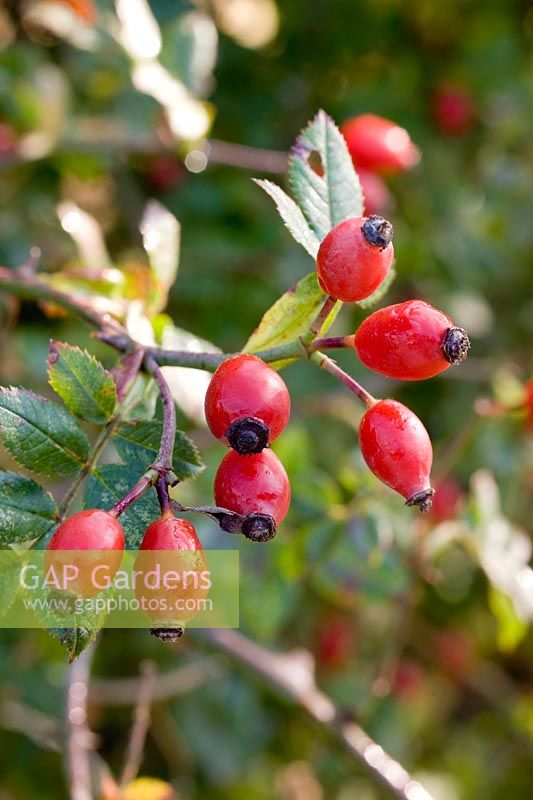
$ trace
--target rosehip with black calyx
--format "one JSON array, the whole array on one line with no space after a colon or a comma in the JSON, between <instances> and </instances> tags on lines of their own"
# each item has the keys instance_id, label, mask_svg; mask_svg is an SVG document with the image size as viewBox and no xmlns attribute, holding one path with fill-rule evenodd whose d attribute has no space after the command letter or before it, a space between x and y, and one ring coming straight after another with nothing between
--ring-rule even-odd
<instances>
[{"instance_id":1,"label":"rosehip with black calyx","mask_svg":"<svg viewBox=\"0 0 533 800\"><path fill-rule=\"evenodd\" d=\"M380 309L373 313L359 326L354 338L354 346L359 359L369 368L388 377L403 380L420 380L430 378L446 370L450 365L462 362L467 356L470 344L466 331L456 326L448 316L425 302L418 300L412 300Z\"/></svg>"},{"instance_id":2,"label":"rosehip with black calyx","mask_svg":"<svg viewBox=\"0 0 533 800\"><path fill-rule=\"evenodd\" d=\"M377 289L387 275L393 261L394 251L392 241L393 225L382 217L375 215L368 217L358 217L349 219L335 226L326 236L320 246L317 257L317 275L320 286L329 295L344 302L356 302L368 297Z\"/></svg>"},{"instance_id":3,"label":"rosehip with black calyx","mask_svg":"<svg viewBox=\"0 0 533 800\"><path fill-rule=\"evenodd\" d=\"M273 517L265 514L252 513L246 516L242 525L242 534L251 541L262 542L268 541L275 537L276 533L276 524Z\"/></svg>"},{"instance_id":4,"label":"rosehip with black calyx","mask_svg":"<svg viewBox=\"0 0 533 800\"><path fill-rule=\"evenodd\" d=\"M124 531L120 523L114 515L102 509L89 509L73 515L63 522L54 533L47 547L45 558L45 568L47 575L51 568L62 582L61 589L80 597L92 597L110 584L121 564L125 543ZM68 556L73 550L76 555ZM101 584L105 577L105 585Z\"/></svg>"},{"instance_id":5,"label":"rosehip with black calyx","mask_svg":"<svg viewBox=\"0 0 533 800\"><path fill-rule=\"evenodd\" d=\"M378 401L368 409L362 418L359 429L360 446L363 457L370 469L378 478L405 498L407 505L417 507L422 512L429 511L434 491L430 484L430 474L432 463L432 447L429 435L422 423L412 411L398 401L388 399Z\"/></svg>"},{"instance_id":6,"label":"rosehip with black calyx","mask_svg":"<svg viewBox=\"0 0 533 800\"><path fill-rule=\"evenodd\" d=\"M340 129L345 139L355 167L361 167L383 173L396 173L411 169L420 161L420 152L411 139L408 132L394 122L373 114L364 114L349 119L342 125Z\"/></svg>"},{"instance_id":7,"label":"rosehip with black calyx","mask_svg":"<svg viewBox=\"0 0 533 800\"><path fill-rule=\"evenodd\" d=\"M229 452L222 461L215 477L214 492L216 504L249 518L243 527L243 533L253 539L254 529L258 523L258 519L249 519L253 515L272 517L276 525L280 524L287 514L290 503L290 484L286 473L278 457L270 449L248 456L242 456L235 452Z\"/></svg>"},{"instance_id":8,"label":"rosehip with black calyx","mask_svg":"<svg viewBox=\"0 0 533 800\"><path fill-rule=\"evenodd\" d=\"M136 575L135 594L142 608L156 625L152 627L151 633L164 641L174 641L183 635L185 625L198 613L200 601L206 598L209 590L205 584L202 575L207 573L207 565L202 550L202 546L193 525L186 520L174 517L169 509L161 517L147 528L134 567ZM155 573L162 577L156 586L147 578ZM181 575L182 581L176 581L176 574Z\"/></svg>"},{"instance_id":9,"label":"rosehip with black calyx","mask_svg":"<svg viewBox=\"0 0 533 800\"><path fill-rule=\"evenodd\" d=\"M256 356L242 354L228 359L219 366L214 374L206 394L205 407L206 418L211 431L216 438L229 445L241 455L259 453L280 435L287 425L290 415L290 398L286 385L278 373Z\"/></svg>"}]
</instances>

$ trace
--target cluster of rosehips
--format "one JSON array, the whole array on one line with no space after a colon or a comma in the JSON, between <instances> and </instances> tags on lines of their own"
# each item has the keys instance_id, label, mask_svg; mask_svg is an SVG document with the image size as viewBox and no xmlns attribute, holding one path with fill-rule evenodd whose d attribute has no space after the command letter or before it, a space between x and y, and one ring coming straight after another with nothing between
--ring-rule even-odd
<instances>
[{"instance_id":1,"label":"cluster of rosehips","mask_svg":"<svg viewBox=\"0 0 533 800\"><path fill-rule=\"evenodd\" d=\"M275 535L276 529L288 512L291 494L289 481L283 465L269 446L286 428L290 415L290 395L284 382L278 373L254 355L237 355L223 362L214 373L206 394L205 405L206 419L213 436L233 448L220 463L214 482L214 497L217 505L246 517L242 526L243 534L254 541L266 541Z\"/></svg>"},{"instance_id":2,"label":"cluster of rosehips","mask_svg":"<svg viewBox=\"0 0 533 800\"><path fill-rule=\"evenodd\" d=\"M46 572L52 567L57 575L64 575L63 568L72 561L68 553L74 551L84 551L82 558L78 553L74 559L79 574L63 588L77 597L89 598L99 593L102 587L94 583L94 569L106 564L106 580L111 582L120 567L125 547L124 529L113 512L100 509L90 509L75 514L63 522L55 532L48 545L45 563ZM159 519L148 526L143 538L134 568L140 575L148 573L157 566L160 551L193 552L197 561L194 565L199 572L206 567L201 556L202 546L193 524L184 519L175 517L170 508L166 508ZM147 612L156 626L152 628L152 633L163 640L173 640L183 634L183 625L193 617L195 612L180 611L178 619L175 611L164 611L172 608L177 595L183 600L203 596L207 594L197 589L178 589L159 587L151 590L141 583L135 589L138 600L146 603Z\"/></svg>"},{"instance_id":3,"label":"cluster of rosehips","mask_svg":"<svg viewBox=\"0 0 533 800\"><path fill-rule=\"evenodd\" d=\"M435 376L450 366L464 360L470 347L466 331L454 325L449 317L423 301L413 300L377 310L364 321L353 337L354 348L361 361L372 370L391 378L405 380L420 380ZM405 497L407 504L417 506L422 512L430 509L433 492L429 479L432 460L431 440L423 424L408 408L393 399L377 401L372 400L360 423L359 435L362 454L369 467L378 478ZM348 302L360 301L371 295L385 279L393 261L392 225L381 216L351 218L334 227L321 242L317 258L318 280L324 291L335 299Z\"/></svg>"}]
</instances>

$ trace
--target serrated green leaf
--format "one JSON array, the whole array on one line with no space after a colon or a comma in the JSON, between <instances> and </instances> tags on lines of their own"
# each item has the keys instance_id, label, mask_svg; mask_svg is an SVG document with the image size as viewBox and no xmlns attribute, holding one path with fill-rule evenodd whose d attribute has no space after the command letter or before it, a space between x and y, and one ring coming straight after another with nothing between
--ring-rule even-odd
<instances>
[{"instance_id":1,"label":"serrated green leaf","mask_svg":"<svg viewBox=\"0 0 533 800\"><path fill-rule=\"evenodd\" d=\"M5 545L36 540L43 536L54 526L57 509L53 498L38 484L28 477L12 472L0 471L0 544Z\"/></svg>"},{"instance_id":2,"label":"serrated green leaf","mask_svg":"<svg viewBox=\"0 0 533 800\"><path fill-rule=\"evenodd\" d=\"M31 471L48 476L60 476L70 474L80 469L88 459L89 443L86 436L70 413L57 404L28 390L12 388L0 388L0 437L6 449L19 464Z\"/></svg>"},{"instance_id":3,"label":"serrated green leaf","mask_svg":"<svg viewBox=\"0 0 533 800\"><path fill-rule=\"evenodd\" d=\"M267 180L254 179L254 182L259 186L274 200L277 210L290 233L297 242L315 259L320 245L320 241L310 227L300 207L281 188L271 181Z\"/></svg>"},{"instance_id":4,"label":"serrated green leaf","mask_svg":"<svg viewBox=\"0 0 533 800\"><path fill-rule=\"evenodd\" d=\"M157 419L143 423L122 425L113 435L113 442L121 458L127 463L135 463L137 468L141 471L153 463L156 458L160 444L163 429L162 422ZM176 474L181 480L196 477L204 468L199 451L194 443L182 431L177 431L173 455L173 467Z\"/></svg>"},{"instance_id":5,"label":"serrated green leaf","mask_svg":"<svg viewBox=\"0 0 533 800\"><path fill-rule=\"evenodd\" d=\"M130 490L144 471L144 467L138 464L130 465L123 465L111 464L98 467L93 470L86 483L84 501L84 508L110 508ZM149 490L143 497L121 515L120 520L124 530L128 549L137 549L140 545L146 529L149 524L159 517L160 510L154 490Z\"/></svg>"},{"instance_id":6,"label":"serrated green leaf","mask_svg":"<svg viewBox=\"0 0 533 800\"><path fill-rule=\"evenodd\" d=\"M385 278L377 289L369 296L363 300L357 302L354 304L365 310L374 307L385 295L396 278L396 271L392 266Z\"/></svg>"},{"instance_id":7,"label":"serrated green leaf","mask_svg":"<svg viewBox=\"0 0 533 800\"><path fill-rule=\"evenodd\" d=\"M93 423L104 424L112 418L117 400L115 384L111 376L97 360L86 351L62 342L51 341L48 356L48 375L50 384L66 405L76 416Z\"/></svg>"},{"instance_id":8,"label":"serrated green leaf","mask_svg":"<svg viewBox=\"0 0 533 800\"><path fill-rule=\"evenodd\" d=\"M95 640L98 633L101 628L101 624L99 627L87 627L85 626L77 628L50 628L48 632L64 646L67 651L70 663L72 662L88 649Z\"/></svg>"},{"instance_id":9,"label":"serrated green leaf","mask_svg":"<svg viewBox=\"0 0 533 800\"><path fill-rule=\"evenodd\" d=\"M289 159L289 179L292 190L310 225L321 242L331 228L349 218L361 216L363 212L363 197L359 179L355 171L344 138L330 117L322 109L297 138ZM319 176L309 163L309 158L312 153L319 153L324 174Z\"/></svg>"},{"instance_id":10,"label":"serrated green leaf","mask_svg":"<svg viewBox=\"0 0 533 800\"><path fill-rule=\"evenodd\" d=\"M278 299L264 315L258 327L251 336L245 346L244 352L256 352L292 341L307 332L309 326L316 318L325 300L325 296L318 284L315 271L303 278ZM321 332L325 332L333 322L341 307L338 303L330 314L322 328Z\"/></svg>"},{"instance_id":11,"label":"serrated green leaf","mask_svg":"<svg viewBox=\"0 0 533 800\"><path fill-rule=\"evenodd\" d=\"M149 257L153 283L147 305L151 313L161 311L166 305L169 291L176 278L179 262L181 226L177 219L162 204L152 199L146 205L140 226L144 248Z\"/></svg>"}]
</instances>

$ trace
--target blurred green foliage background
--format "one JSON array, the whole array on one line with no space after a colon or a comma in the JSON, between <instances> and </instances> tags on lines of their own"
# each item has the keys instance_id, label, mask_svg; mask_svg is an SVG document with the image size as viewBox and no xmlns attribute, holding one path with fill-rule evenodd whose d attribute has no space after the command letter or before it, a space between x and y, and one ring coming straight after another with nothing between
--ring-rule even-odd
<instances>
[{"instance_id":1,"label":"blurred green foliage background","mask_svg":"<svg viewBox=\"0 0 533 800\"><path fill-rule=\"evenodd\" d=\"M275 447L292 479L293 507L276 540L263 547L242 544L241 623L243 632L273 649L307 648L317 656L317 682L440 800L527 798L533 792L533 723L530 544L533 477L533 443L519 411L492 418L475 413L475 402L482 396L515 409L532 370L531 337L533 326L532 214L533 10L525 0L312 0L185 3L173 0L152 0L150 5L163 33L163 65L209 103L214 139L284 152L319 107L339 122L363 111L381 114L406 128L424 156L414 171L387 180L393 198L385 214L394 222L397 277L386 303L422 296L471 332L472 352L466 364L425 383L401 385L367 372L349 352L338 360L374 394L400 398L424 420L435 445L435 474L459 495L441 518L419 519L365 470L357 445L358 406L330 377L301 362L284 372L295 407L290 427ZM99 222L114 266L128 275L130 299L142 293L142 252L138 225L146 200L155 196L181 221L183 240L179 273L165 311L177 325L229 351L239 350L277 296L313 268L308 256L291 240L270 202L249 179L263 173L210 162L197 174L182 165L186 153L202 151L201 143L162 145L155 132L165 130L160 103L132 87L129 58L113 37L113 3L99 0L95 22L54 28L58 4L3 2L0 15L0 264L14 268L25 261L32 246L42 248L42 271L61 271L94 290L95 277L58 219L57 204L69 199ZM183 799L373 800L385 795L299 713L277 699L250 675L223 661L218 675L156 707L141 772L169 780ZM60 719L66 668L60 646L43 632L0 631L0 800L66 797L60 753L49 751L31 730L15 730L5 706L11 701ZM2 384L21 384L46 393L46 353L50 337L85 345L111 366L114 357L80 323L2 298ZM137 674L142 659L153 659L160 670L201 661L206 647L192 635L170 650L140 631L103 631L94 669L100 679ZM94 704L91 719L104 758L118 771L123 755L131 709ZM449 83L462 87L475 105L475 119L462 135L448 136L434 121L434 93ZM216 22L219 37L215 71L195 72L194 51L181 26L183 15L200 11ZM212 479L224 449L183 416L181 421L201 448L208 468L183 494L187 502L210 503ZM198 523L206 547L234 546L210 523ZM333 332L352 332L364 313L346 306ZM13 467L3 452L2 467Z\"/></svg>"}]
</instances>

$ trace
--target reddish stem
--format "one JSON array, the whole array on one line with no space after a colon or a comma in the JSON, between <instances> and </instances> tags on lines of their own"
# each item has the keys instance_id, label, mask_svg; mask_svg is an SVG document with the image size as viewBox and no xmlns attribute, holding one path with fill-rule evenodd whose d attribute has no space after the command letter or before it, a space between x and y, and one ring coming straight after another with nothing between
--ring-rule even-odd
<instances>
[{"instance_id":1,"label":"reddish stem","mask_svg":"<svg viewBox=\"0 0 533 800\"><path fill-rule=\"evenodd\" d=\"M347 336L320 338L315 339L308 347L308 352L314 352L318 350L344 348L353 348L355 339L354 335L345 335Z\"/></svg>"},{"instance_id":2,"label":"reddish stem","mask_svg":"<svg viewBox=\"0 0 533 800\"><path fill-rule=\"evenodd\" d=\"M353 378L343 370L331 359L322 353L318 352L313 355L312 359L317 363L319 367L327 371L337 378L369 408L373 406L378 401L368 392Z\"/></svg>"}]
</instances>

